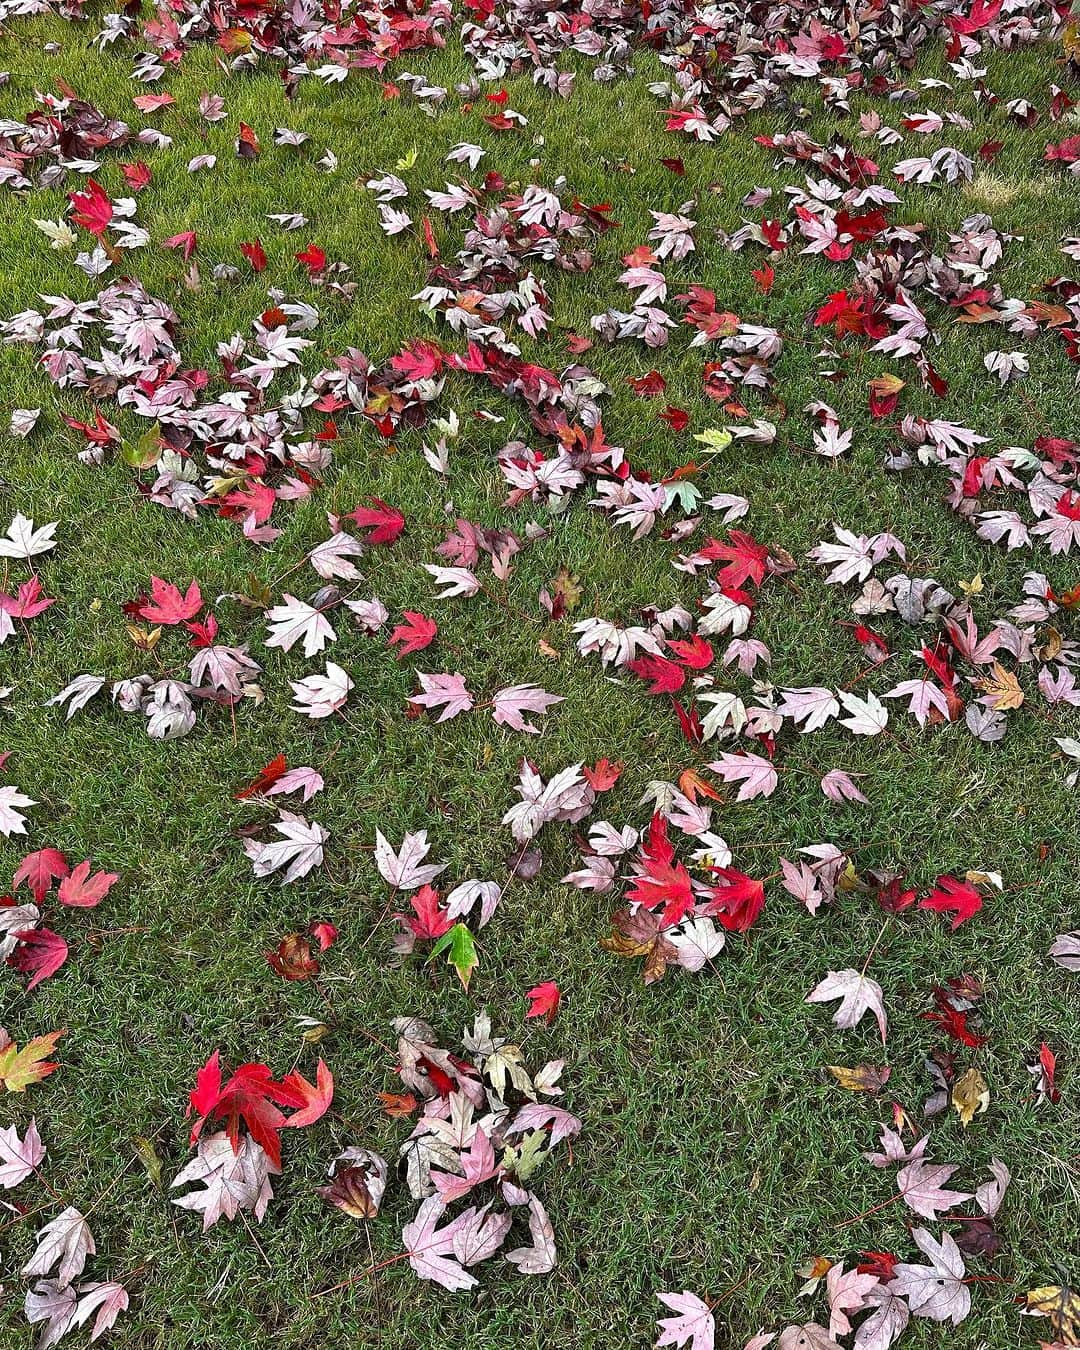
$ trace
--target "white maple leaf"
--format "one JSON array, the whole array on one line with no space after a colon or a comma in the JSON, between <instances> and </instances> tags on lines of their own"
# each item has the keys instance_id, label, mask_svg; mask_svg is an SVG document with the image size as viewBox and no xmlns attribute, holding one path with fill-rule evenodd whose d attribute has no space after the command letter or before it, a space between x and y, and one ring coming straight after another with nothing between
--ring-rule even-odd
<instances>
[{"instance_id":1,"label":"white maple leaf","mask_svg":"<svg viewBox=\"0 0 1080 1350\"><path fill-rule=\"evenodd\" d=\"M470 569L463 567L447 567L431 564L424 564L424 569L434 577L437 585L445 588L437 593L439 599L459 597L468 598L474 596L481 588L481 582Z\"/></svg>"},{"instance_id":2,"label":"white maple leaf","mask_svg":"<svg viewBox=\"0 0 1080 1350\"><path fill-rule=\"evenodd\" d=\"M40 1138L35 1121L32 1117L21 1140L14 1124L0 1130L0 1187L10 1189L16 1186L34 1171L46 1157L46 1149Z\"/></svg>"},{"instance_id":3,"label":"white maple leaf","mask_svg":"<svg viewBox=\"0 0 1080 1350\"><path fill-rule=\"evenodd\" d=\"M288 652L302 638L305 656L312 657L322 651L327 641L335 641L337 634L323 613L309 604L288 593L284 593L282 598L285 603L272 607L267 614L267 621L272 633L265 642L267 647L279 647Z\"/></svg>"},{"instance_id":4,"label":"white maple leaf","mask_svg":"<svg viewBox=\"0 0 1080 1350\"><path fill-rule=\"evenodd\" d=\"M748 801L760 796L767 798L774 792L778 782L777 770L771 761L759 755L744 752L725 754L717 761L710 763L707 767L722 778L725 783L740 782L740 786L736 799L742 801Z\"/></svg>"},{"instance_id":5,"label":"white maple leaf","mask_svg":"<svg viewBox=\"0 0 1080 1350\"><path fill-rule=\"evenodd\" d=\"M262 1148L248 1135L241 1136L239 1151L234 1151L226 1131L200 1137L197 1153L174 1179L172 1188L200 1182L200 1187L172 1200L173 1204L202 1214L204 1232L222 1217L233 1220L240 1211L250 1212L260 1222L273 1195L269 1177L280 1172L270 1161Z\"/></svg>"},{"instance_id":6,"label":"white maple leaf","mask_svg":"<svg viewBox=\"0 0 1080 1350\"><path fill-rule=\"evenodd\" d=\"M873 692L869 691L864 699L842 689L839 693L839 700L849 715L838 719L840 724L859 736L872 736L880 734L888 724L888 711Z\"/></svg>"},{"instance_id":7,"label":"white maple leaf","mask_svg":"<svg viewBox=\"0 0 1080 1350\"><path fill-rule=\"evenodd\" d=\"M376 835L375 858L379 872L390 885L400 890L412 890L429 883L446 869L447 864L433 864L423 862L432 848L427 839L427 830L405 833L400 849L396 852L378 829Z\"/></svg>"},{"instance_id":8,"label":"white maple leaf","mask_svg":"<svg viewBox=\"0 0 1080 1350\"><path fill-rule=\"evenodd\" d=\"M323 847L330 834L316 821L309 822L301 816L282 810L273 827L282 838L266 844L250 838L243 840L246 854L252 862L255 876L264 877L284 868L281 883L285 884L300 879L322 863L324 855Z\"/></svg>"},{"instance_id":9,"label":"white maple leaf","mask_svg":"<svg viewBox=\"0 0 1080 1350\"><path fill-rule=\"evenodd\" d=\"M421 685L421 693L410 696L409 702L430 709L441 708L437 722L444 722L472 709L474 705L474 698L465 685L464 677L459 673L429 673L417 672L417 677Z\"/></svg>"},{"instance_id":10,"label":"white maple leaf","mask_svg":"<svg viewBox=\"0 0 1080 1350\"><path fill-rule=\"evenodd\" d=\"M48 1276L55 1266L59 1265L57 1279L61 1289L70 1284L81 1272L89 1255L94 1255L96 1248L91 1231L82 1213L70 1205L37 1233L35 1251L21 1272L25 1277Z\"/></svg>"},{"instance_id":11,"label":"white maple leaf","mask_svg":"<svg viewBox=\"0 0 1080 1350\"><path fill-rule=\"evenodd\" d=\"M549 1273L557 1265L557 1251L552 1228L546 1209L535 1195L529 1195L529 1224L533 1245L516 1249L508 1253L506 1259L516 1266L521 1274L534 1275Z\"/></svg>"},{"instance_id":12,"label":"white maple leaf","mask_svg":"<svg viewBox=\"0 0 1080 1350\"><path fill-rule=\"evenodd\" d=\"M949 1233L943 1233L940 1244L926 1229L917 1228L912 1231L912 1237L920 1249L931 1260L929 1265L898 1263L888 1287L890 1291L906 1300L913 1315L942 1322L950 1319L956 1327L970 1312L970 1292L964 1281L966 1270L959 1248Z\"/></svg>"},{"instance_id":13,"label":"white maple leaf","mask_svg":"<svg viewBox=\"0 0 1080 1350\"><path fill-rule=\"evenodd\" d=\"M339 531L313 548L308 555L308 560L319 576L325 579L340 578L350 580L357 579L360 575L358 570L349 558L363 556L364 548L360 542L349 534Z\"/></svg>"},{"instance_id":14,"label":"white maple leaf","mask_svg":"<svg viewBox=\"0 0 1080 1350\"><path fill-rule=\"evenodd\" d=\"M689 1350L713 1350L715 1342L715 1322L712 1309L697 1296L685 1289L682 1293L668 1292L658 1292L656 1297L677 1316L657 1318L657 1328L661 1333L655 1343L656 1347L670 1346L683 1347L689 1343Z\"/></svg>"},{"instance_id":15,"label":"white maple leaf","mask_svg":"<svg viewBox=\"0 0 1080 1350\"><path fill-rule=\"evenodd\" d=\"M841 999L841 1004L833 1016L834 1023L843 1029L854 1028L867 1011L873 1011L878 1023L883 1045L886 1039L887 1019L884 1007L882 989L876 981L853 969L846 969L838 972L829 971L825 979L821 981L807 997L805 1002L818 1003Z\"/></svg>"},{"instance_id":16,"label":"white maple leaf","mask_svg":"<svg viewBox=\"0 0 1080 1350\"><path fill-rule=\"evenodd\" d=\"M26 834L26 818L17 808L36 806L36 801L28 797L12 785L0 786L0 832L6 837L16 834Z\"/></svg>"},{"instance_id":17,"label":"white maple leaf","mask_svg":"<svg viewBox=\"0 0 1080 1350\"><path fill-rule=\"evenodd\" d=\"M335 663L328 660L324 674L315 673L297 681L289 681L295 702L291 706L293 711L304 714L313 719L326 718L342 708L355 685L344 669Z\"/></svg>"},{"instance_id":18,"label":"white maple leaf","mask_svg":"<svg viewBox=\"0 0 1080 1350\"><path fill-rule=\"evenodd\" d=\"M440 1230L437 1225L447 1206L437 1195L423 1201L414 1220L403 1228L402 1237L411 1268L422 1279L430 1280L451 1291L470 1289L477 1284L476 1278L468 1273L453 1255L455 1235L463 1228L474 1211L469 1209Z\"/></svg>"},{"instance_id":19,"label":"white maple leaf","mask_svg":"<svg viewBox=\"0 0 1080 1350\"><path fill-rule=\"evenodd\" d=\"M493 695L492 708L494 721L513 730L536 734L540 734L540 728L533 723L525 720L524 714L531 713L542 715L552 706L563 701L561 696L554 695L535 685L527 684L513 686L499 690Z\"/></svg>"},{"instance_id":20,"label":"white maple leaf","mask_svg":"<svg viewBox=\"0 0 1080 1350\"><path fill-rule=\"evenodd\" d=\"M57 521L34 530L34 521L17 512L8 528L6 535L0 538L0 556L24 559L28 560L37 555L48 552L56 547L56 541L52 536L59 525Z\"/></svg>"}]
</instances>

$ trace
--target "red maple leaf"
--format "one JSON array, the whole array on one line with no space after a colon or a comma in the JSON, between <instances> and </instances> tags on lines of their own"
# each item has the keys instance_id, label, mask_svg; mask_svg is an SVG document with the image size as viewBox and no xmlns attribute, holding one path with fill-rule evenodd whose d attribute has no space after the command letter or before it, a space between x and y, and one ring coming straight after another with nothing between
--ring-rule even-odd
<instances>
[{"instance_id":1,"label":"red maple leaf","mask_svg":"<svg viewBox=\"0 0 1080 1350\"><path fill-rule=\"evenodd\" d=\"M136 192L141 191L148 186L152 178L151 170L145 162L137 161L133 163L122 163L120 167L126 182Z\"/></svg>"},{"instance_id":2,"label":"red maple leaf","mask_svg":"<svg viewBox=\"0 0 1080 1350\"><path fill-rule=\"evenodd\" d=\"M236 800L245 800L253 796L261 794L276 783L287 771L287 761L284 754L279 754L263 768L257 777L246 787L234 794Z\"/></svg>"},{"instance_id":3,"label":"red maple leaf","mask_svg":"<svg viewBox=\"0 0 1080 1350\"><path fill-rule=\"evenodd\" d=\"M764 884L733 868L714 867L710 870L720 879L720 883L712 887L712 898L709 903L708 912L717 916L722 926L729 931L746 932L757 919L765 903Z\"/></svg>"},{"instance_id":4,"label":"red maple leaf","mask_svg":"<svg viewBox=\"0 0 1080 1350\"><path fill-rule=\"evenodd\" d=\"M664 907L660 922L663 928L676 923L694 907L694 898L689 874L683 864L674 862L674 850L667 836L667 821L656 813L652 818L647 839L640 852L638 862L642 874L635 878L633 887L626 892L626 898L637 902L651 910L663 903Z\"/></svg>"},{"instance_id":5,"label":"red maple leaf","mask_svg":"<svg viewBox=\"0 0 1080 1350\"><path fill-rule=\"evenodd\" d=\"M175 625L195 617L204 604L198 584L194 579L183 596L175 585L152 575L151 582L151 598L140 604L136 612L142 618L153 623L163 625Z\"/></svg>"},{"instance_id":6,"label":"red maple leaf","mask_svg":"<svg viewBox=\"0 0 1080 1350\"><path fill-rule=\"evenodd\" d=\"M684 410L673 405L669 405L658 415L668 424L672 431L678 434L685 430L690 420L689 414Z\"/></svg>"},{"instance_id":7,"label":"red maple leaf","mask_svg":"<svg viewBox=\"0 0 1080 1350\"><path fill-rule=\"evenodd\" d=\"M251 266L254 272L261 273L267 267L267 257L259 239L248 242L242 242L239 247L242 254Z\"/></svg>"},{"instance_id":8,"label":"red maple leaf","mask_svg":"<svg viewBox=\"0 0 1080 1350\"><path fill-rule=\"evenodd\" d=\"M948 875L938 877L935 889L926 897L919 902L919 908L941 913L953 913L951 928L955 930L981 910L983 902L980 892L970 883Z\"/></svg>"},{"instance_id":9,"label":"red maple leaf","mask_svg":"<svg viewBox=\"0 0 1080 1350\"><path fill-rule=\"evenodd\" d=\"M401 513L377 497L369 497L369 501L374 503L374 507L359 507L347 516L361 528L368 528L370 531L366 538L368 544L388 544L394 542L401 534L405 525L405 519Z\"/></svg>"},{"instance_id":10,"label":"red maple leaf","mask_svg":"<svg viewBox=\"0 0 1080 1350\"><path fill-rule=\"evenodd\" d=\"M398 661L410 654L425 648L434 640L438 630L437 624L420 613L411 611L404 611L405 622L396 626L388 639L388 646L393 647L397 642L402 644L395 654Z\"/></svg>"},{"instance_id":11,"label":"red maple leaf","mask_svg":"<svg viewBox=\"0 0 1080 1350\"><path fill-rule=\"evenodd\" d=\"M623 770L624 764L620 761L612 765L607 758L602 758L593 766L583 766L582 773L595 792L604 792L610 790L616 783Z\"/></svg>"},{"instance_id":12,"label":"red maple leaf","mask_svg":"<svg viewBox=\"0 0 1080 1350\"><path fill-rule=\"evenodd\" d=\"M728 532L728 544L712 539L701 552L703 556L718 561L727 560L725 566L717 573L717 579L724 585L736 588L748 580L759 586L764 577L768 555L768 549L759 543L750 535L743 531L733 529Z\"/></svg>"},{"instance_id":13,"label":"red maple leaf","mask_svg":"<svg viewBox=\"0 0 1080 1350\"><path fill-rule=\"evenodd\" d=\"M987 1043L988 1038L974 1032L967 1024L968 1011L957 1008L951 1000L947 991L939 986L932 991L937 1008L921 1014L922 1018L932 1022L953 1039L969 1048L979 1048Z\"/></svg>"},{"instance_id":14,"label":"red maple leaf","mask_svg":"<svg viewBox=\"0 0 1080 1350\"><path fill-rule=\"evenodd\" d=\"M409 900L415 912L416 918L406 915L397 915L416 937L423 939L437 939L447 932L453 927L453 923L442 908L439 893L429 884L424 884Z\"/></svg>"},{"instance_id":15,"label":"red maple leaf","mask_svg":"<svg viewBox=\"0 0 1080 1350\"><path fill-rule=\"evenodd\" d=\"M33 576L27 581L19 585L17 595L12 597L0 592L0 609L12 617L25 619L35 617L43 612L57 601L53 598L43 597L41 582L37 576Z\"/></svg>"},{"instance_id":16,"label":"red maple leaf","mask_svg":"<svg viewBox=\"0 0 1080 1350\"><path fill-rule=\"evenodd\" d=\"M25 880L39 906L49 890L54 879L60 879L68 876L69 868L65 855L53 848L47 848L25 855L13 877L13 887L16 888Z\"/></svg>"},{"instance_id":17,"label":"red maple leaf","mask_svg":"<svg viewBox=\"0 0 1080 1350\"><path fill-rule=\"evenodd\" d=\"M69 950L67 942L59 935L43 926L15 934L19 941L14 951L8 958L7 964L13 968L32 976L26 987L28 993L45 979L56 973L67 959Z\"/></svg>"},{"instance_id":18,"label":"red maple leaf","mask_svg":"<svg viewBox=\"0 0 1080 1350\"><path fill-rule=\"evenodd\" d=\"M89 908L98 905L119 878L117 874L101 871L91 875L91 862L87 860L80 863L65 877L59 882L58 897L63 906Z\"/></svg>"},{"instance_id":19,"label":"red maple leaf","mask_svg":"<svg viewBox=\"0 0 1080 1350\"><path fill-rule=\"evenodd\" d=\"M694 634L690 640L670 640L667 645L678 661L694 670L706 669L712 662L715 656L711 645L699 634Z\"/></svg>"},{"instance_id":20,"label":"red maple leaf","mask_svg":"<svg viewBox=\"0 0 1080 1350\"><path fill-rule=\"evenodd\" d=\"M661 656L645 655L628 662L629 669L646 681L651 681L650 687L645 692L650 695L669 694L678 691L685 684L686 672L676 663Z\"/></svg>"},{"instance_id":21,"label":"red maple leaf","mask_svg":"<svg viewBox=\"0 0 1080 1350\"><path fill-rule=\"evenodd\" d=\"M101 237L113 218L113 205L108 195L94 179L89 178L86 191L69 193L69 199L75 210L72 217L75 222L96 236Z\"/></svg>"},{"instance_id":22,"label":"red maple leaf","mask_svg":"<svg viewBox=\"0 0 1080 1350\"><path fill-rule=\"evenodd\" d=\"M182 249L185 261L189 260L197 247L197 236L195 231L184 231L168 238L162 242L162 247L173 249Z\"/></svg>"},{"instance_id":23,"label":"red maple leaf","mask_svg":"<svg viewBox=\"0 0 1080 1350\"><path fill-rule=\"evenodd\" d=\"M549 1026L554 1020L560 1004L561 992L555 982L548 980L527 991L526 998L530 1000L530 1007L525 1018L545 1017Z\"/></svg>"},{"instance_id":24,"label":"red maple leaf","mask_svg":"<svg viewBox=\"0 0 1080 1350\"><path fill-rule=\"evenodd\" d=\"M320 248L312 243L307 245L303 251L296 253L295 258L307 268L310 274L315 274L322 271L326 265L326 253Z\"/></svg>"},{"instance_id":25,"label":"red maple leaf","mask_svg":"<svg viewBox=\"0 0 1080 1350\"><path fill-rule=\"evenodd\" d=\"M309 1123L324 1113L332 1098L333 1080L323 1061L319 1061L315 1088L294 1071L278 1084L266 1064L252 1063L240 1065L223 1086L219 1051L215 1052L200 1070L189 1099L189 1111L198 1117L192 1129L190 1143L196 1143L207 1121L218 1121L224 1125L235 1152L239 1151L240 1127L242 1122L276 1168L281 1166L280 1129L287 1124L301 1125ZM286 1117L278 1106L297 1108L294 1117Z\"/></svg>"}]
</instances>

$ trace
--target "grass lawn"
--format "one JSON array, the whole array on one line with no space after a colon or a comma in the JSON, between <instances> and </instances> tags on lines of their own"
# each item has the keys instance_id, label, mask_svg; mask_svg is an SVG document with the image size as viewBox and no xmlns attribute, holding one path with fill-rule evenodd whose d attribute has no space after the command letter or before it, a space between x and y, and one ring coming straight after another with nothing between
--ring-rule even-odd
<instances>
[{"instance_id":1,"label":"grass lawn","mask_svg":"<svg viewBox=\"0 0 1080 1350\"><path fill-rule=\"evenodd\" d=\"M467 994L442 962L392 964L373 840L424 828L454 878L503 876L513 842L502 824L524 753L548 776L571 762L623 759L627 769L596 815L643 827L645 785L715 759L717 746L687 744L666 701L576 652L570 623L593 614L632 624L646 605L696 604L704 585L669 565L721 527L708 521L689 544L634 539L578 499L556 517L528 503L510 512L495 457L507 440L537 441L519 404L465 379L449 383L437 411L462 418L447 480L424 466L421 429L382 439L366 421L346 418L323 488L274 514L285 533L267 550L245 543L235 523L204 513L195 524L142 500L123 462L87 469L61 413L87 417L80 392L53 389L29 345L2 349L2 408L43 407L29 438L0 437L0 515L59 521L58 546L38 567L54 606L0 649L6 781L35 799L27 848L54 847L122 874L98 910L64 912L68 965L28 996L16 972L3 972L0 1019L16 1042L64 1026L60 1071L22 1097L6 1096L2 1125L36 1119L50 1151L44 1176L93 1221L100 1269L130 1277L131 1308L110 1335L118 1347L224 1350L255 1344L481 1348L652 1345L657 1291L689 1289L716 1300L721 1346L821 1314L821 1301L797 1300L799 1265L815 1254L852 1263L864 1248L912 1254L907 1210L897 1203L838 1228L888 1198L893 1177L863 1161L897 1100L916 1115L931 1087L923 1060L940 1038L922 1017L935 984L966 971L984 979L986 1048L957 1054L987 1076L993 1102L966 1132L952 1111L932 1123L934 1159L961 1164L964 1190L996 1156L1014 1173L999 1223L1002 1254L970 1269L1004 1282L973 1285L973 1313L958 1329L915 1319L902 1345L968 1347L1038 1343L1012 1299L1031 1286L1079 1281L1078 985L1044 953L1078 918L1076 804L1053 738L1080 734L1077 710L1029 699L1000 745L982 745L960 725L921 729L895 704L890 736L863 740L831 727L787 747L782 786L769 800L715 803L713 822L747 873L772 875L779 855L826 840L853 851L858 867L903 868L922 891L942 872L1001 871L1005 888L962 928L913 911L886 922L869 897L849 896L814 918L773 882L762 918L708 969L643 987L636 966L598 949L617 900L559 884L578 862L569 825L546 827L540 876L515 883L479 939L481 963ZM608 202L620 226L595 239L595 267L581 276L542 268L555 319L545 339L520 338L527 356L557 372L567 364L565 338L607 307L629 308L620 258L645 241L653 211L695 201L697 252L665 267L673 295L695 281L716 291L717 306L785 333L774 394L757 397L751 412L778 421L779 440L703 457L692 433L732 421L702 393L703 350L678 331L664 350L600 341L582 358L607 385L606 434L655 478L696 457L702 490L746 495L754 537L791 553L799 571L763 594L752 632L770 646L774 684L847 686L866 666L847 629L851 598L805 556L833 525L902 538L911 576L934 576L951 591L980 573L979 629L1019 600L1024 572L1042 569L1060 594L1078 583L1076 557L991 548L949 511L940 473L883 471L900 414L946 417L977 429L997 448L1077 433L1075 372L1056 337L1014 340L997 326L944 325L932 360L951 386L941 403L911 374L896 418L869 418L865 382L896 364L851 341L844 383L825 383L812 314L853 270L788 250L765 297L749 275L765 252L723 250L714 233L739 227L746 193L804 181L752 137L791 128L790 116L765 112L710 146L670 135L648 81L666 76L647 52L634 79L596 85L586 64L565 102L521 77L504 84L527 129L493 132L452 90L473 71L456 44L397 63L452 91L434 117L362 74L331 88L309 79L290 103L273 68L230 77L203 46L165 78L177 105L141 119L126 55L90 44L97 25L11 19L0 38L0 118L20 119L61 80L107 113L169 133L137 210L153 244L121 257L148 290L176 308L186 364L216 368L216 348L266 309L268 285L320 307L308 372L353 346L380 363L417 335L456 343L412 302L430 266L420 237L383 235L366 181L416 154L403 176L415 201L465 167L442 162L458 141L477 141L508 184L569 182L565 201ZM397 1263L324 1298L313 1295L396 1253L415 1204L398 1183L370 1226L347 1221L314 1194L338 1145L361 1144L393 1158L409 1124L386 1118L376 1093L395 1088L392 1017L422 1015L450 1047L482 1006L534 1064L564 1057L565 1104L585 1122L571 1154L553 1156L540 1181L561 1253L555 1272L530 1281L495 1259L470 1294L446 1294ZM158 577L199 582L208 600L261 583L307 596L316 582L288 573L326 533L325 512L347 512L371 494L398 506L409 522L400 543L363 558L364 593L438 619L439 649L401 662L344 620L323 658L265 648L263 615L224 599L215 607L228 642L252 644L266 701L204 712L190 737L160 743L99 699L70 722L44 701L83 671L118 679L154 667L131 643L120 606ZM1039 299L1044 281L1071 268L1057 246L1080 218L1077 181L1041 156L1075 124L1020 129L1003 112L1007 97L1044 104L1065 75L1056 50L983 53L999 106L974 109L969 86L925 91L929 105L976 121L932 139L977 157L971 184L903 189L893 218L942 237L980 210L1017 241L995 274L1007 295ZM263 1224L219 1223L206 1236L147 1176L135 1140L152 1136L167 1185L188 1155L185 1098L209 1053L313 1073L316 1052L299 1038L303 1016L331 1025L319 1048L337 1080L333 1116L287 1140L285 1171ZM236 832L268 814L232 796L278 753L320 770L328 786L308 809L330 832L326 864L294 886L254 879ZM66 188L0 193L0 317L41 306L40 293L86 299L99 289L33 223L65 214ZM541 519L550 533L517 557L502 599L437 600L424 570L454 516L518 531ZM461 671L473 691L532 681L565 698L536 738L513 735L479 714L440 725L406 715L415 669ZM890 1086L876 1099L843 1093L824 1066L883 1060L872 1018L845 1032L803 998L829 969L861 968L874 948L870 970L888 995ZM16 1195L35 1216L2 1218L3 1346L29 1345L18 1273L51 1200L32 1180ZM318 983L280 981L263 953L316 918L341 929ZM348 668L356 686L343 715L312 722L290 711L289 681L323 666L326 655ZM352 268L353 303L313 290L294 254L310 239ZM809 454L811 400L824 398L855 431L852 452L833 463ZM548 621L535 598L563 566L578 576L583 599L568 620ZM1026 1066L1044 1040L1059 1052L1062 1103L1037 1105ZM836 766L857 774L871 806L833 806L815 780ZM920 638L887 619L896 659L866 683L880 693L909 674L907 652ZM1000 390L982 358L999 346L1029 353L1030 375ZM555 1023L525 1022L525 989L553 978L564 994ZM807 81L805 128L820 141L848 133ZM182 258L160 240L195 229L202 289L184 286ZM662 399L639 399L626 382L657 366L668 383ZM926 150L911 137L895 148L858 143L884 166ZM239 121L254 127L264 149L250 162L233 153ZM161 640L161 665L181 671L190 653L174 631ZM444 259L459 248L464 216L437 217ZM223 95L227 119L207 125L195 111L204 89ZM109 152L97 176L111 196L129 195ZM253 276L238 248L258 236L270 262ZM127 437L146 429L128 409L103 410ZM3 844L0 873L9 876L25 851L16 837ZM668 401L691 414L681 435L657 415ZM301 211L311 224L287 234L265 217ZM302 149L274 145L275 126L307 132ZM240 281L214 284L214 262L238 264ZM990 135L1005 145L989 167L975 153ZM191 156L210 152L217 168L188 174ZM339 158L331 175L315 167L327 147ZM950 76L936 56L918 74Z\"/></svg>"}]
</instances>

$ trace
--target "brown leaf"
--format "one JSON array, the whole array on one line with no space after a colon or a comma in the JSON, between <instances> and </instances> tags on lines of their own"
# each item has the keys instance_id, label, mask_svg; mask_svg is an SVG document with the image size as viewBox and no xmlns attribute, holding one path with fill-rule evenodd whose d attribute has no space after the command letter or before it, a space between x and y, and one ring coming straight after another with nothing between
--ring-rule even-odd
<instances>
[{"instance_id":1,"label":"brown leaf","mask_svg":"<svg viewBox=\"0 0 1080 1350\"><path fill-rule=\"evenodd\" d=\"M993 675L975 682L990 696L990 706L997 711L1017 709L1024 703L1024 693L1016 677L1012 672L1006 671L999 661L993 663Z\"/></svg>"},{"instance_id":2,"label":"brown leaf","mask_svg":"<svg viewBox=\"0 0 1080 1350\"><path fill-rule=\"evenodd\" d=\"M1080 1346L1080 1295L1066 1286L1047 1286L1028 1291L1025 1297L1026 1313L1048 1317L1055 1332L1065 1346Z\"/></svg>"}]
</instances>

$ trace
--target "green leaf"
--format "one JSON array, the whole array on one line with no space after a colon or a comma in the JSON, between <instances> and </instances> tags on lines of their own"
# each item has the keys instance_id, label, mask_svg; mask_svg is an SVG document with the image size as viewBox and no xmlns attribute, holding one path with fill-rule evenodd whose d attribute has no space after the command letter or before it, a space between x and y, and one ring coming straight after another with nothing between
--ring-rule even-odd
<instances>
[{"instance_id":1,"label":"green leaf","mask_svg":"<svg viewBox=\"0 0 1080 1350\"><path fill-rule=\"evenodd\" d=\"M156 423L134 442L123 440L120 446L120 454L125 463L136 469L148 469L157 464L162 452L161 430L160 423Z\"/></svg>"},{"instance_id":2,"label":"green leaf","mask_svg":"<svg viewBox=\"0 0 1080 1350\"><path fill-rule=\"evenodd\" d=\"M137 1136L134 1141L134 1146L138 1155L155 1187L160 1190L162 1186L162 1161L157 1153L152 1140L144 1136Z\"/></svg>"},{"instance_id":3,"label":"green leaf","mask_svg":"<svg viewBox=\"0 0 1080 1350\"><path fill-rule=\"evenodd\" d=\"M432 951L429 961L433 960L445 951L449 951L448 964L454 967L465 989L468 990L472 972L479 964L475 941L471 932L465 925L459 922L439 938Z\"/></svg>"},{"instance_id":4,"label":"green leaf","mask_svg":"<svg viewBox=\"0 0 1080 1350\"><path fill-rule=\"evenodd\" d=\"M418 148L414 145L410 149L406 155L398 160L395 166L397 172L405 172L413 168L417 162L418 154Z\"/></svg>"},{"instance_id":5,"label":"green leaf","mask_svg":"<svg viewBox=\"0 0 1080 1350\"><path fill-rule=\"evenodd\" d=\"M549 1153L546 1147L547 1135L546 1131L538 1129L523 1136L519 1147L507 1146L501 1160L502 1164L522 1184L527 1183L537 1171Z\"/></svg>"},{"instance_id":6,"label":"green leaf","mask_svg":"<svg viewBox=\"0 0 1080 1350\"><path fill-rule=\"evenodd\" d=\"M706 428L704 432L695 434L694 440L704 445L710 453L718 453L728 448L732 442L733 436L729 430L720 428Z\"/></svg>"}]
</instances>

